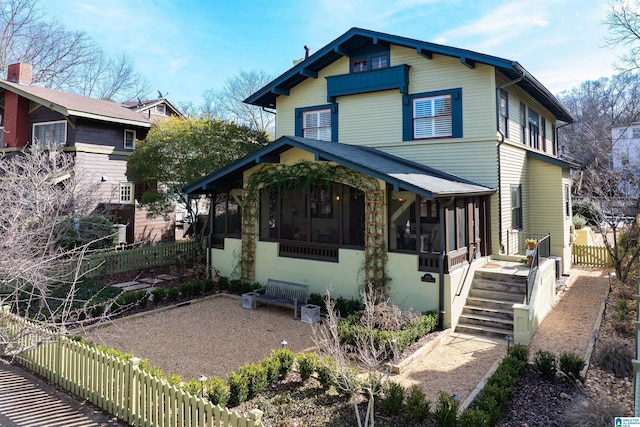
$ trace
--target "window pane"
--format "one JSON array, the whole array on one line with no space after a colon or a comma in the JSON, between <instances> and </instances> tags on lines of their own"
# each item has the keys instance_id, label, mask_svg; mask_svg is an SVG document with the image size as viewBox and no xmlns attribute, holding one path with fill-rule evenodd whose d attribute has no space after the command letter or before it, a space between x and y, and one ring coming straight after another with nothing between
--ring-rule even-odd
<instances>
[{"instance_id":1,"label":"window pane","mask_svg":"<svg viewBox=\"0 0 640 427\"><path fill-rule=\"evenodd\" d=\"M240 200L237 196L235 197L231 195L229 197L227 214L228 216L228 224L226 233L233 235L240 235L241 233L242 221Z\"/></svg>"},{"instance_id":2,"label":"window pane","mask_svg":"<svg viewBox=\"0 0 640 427\"><path fill-rule=\"evenodd\" d=\"M377 69L386 68L388 67L388 63L387 56L378 56L372 58L372 62L371 67L373 70Z\"/></svg>"},{"instance_id":3,"label":"window pane","mask_svg":"<svg viewBox=\"0 0 640 427\"><path fill-rule=\"evenodd\" d=\"M448 95L419 99L415 99L413 104L414 118L414 138L445 137L452 136L452 110L451 97Z\"/></svg>"},{"instance_id":4,"label":"window pane","mask_svg":"<svg viewBox=\"0 0 640 427\"><path fill-rule=\"evenodd\" d=\"M292 189L282 190L281 219L281 239L308 241L309 236L309 232L307 224L307 217L305 196L302 190Z\"/></svg>"},{"instance_id":5,"label":"window pane","mask_svg":"<svg viewBox=\"0 0 640 427\"><path fill-rule=\"evenodd\" d=\"M277 208L277 191L271 188L269 189L262 189L260 193L260 239L276 239L277 237L276 206Z\"/></svg>"},{"instance_id":6,"label":"window pane","mask_svg":"<svg viewBox=\"0 0 640 427\"><path fill-rule=\"evenodd\" d=\"M390 239L390 248L402 250L416 250L416 240L417 222L415 212L416 195L412 193L404 191L400 192L393 192L389 204Z\"/></svg>"},{"instance_id":7,"label":"window pane","mask_svg":"<svg viewBox=\"0 0 640 427\"><path fill-rule=\"evenodd\" d=\"M364 246L364 194L360 191L347 186L343 186L343 193L342 197L343 203L342 209L343 215L343 244L355 246Z\"/></svg>"},{"instance_id":8,"label":"window pane","mask_svg":"<svg viewBox=\"0 0 640 427\"><path fill-rule=\"evenodd\" d=\"M226 207L226 193L216 193L214 203L214 209L213 234L225 234Z\"/></svg>"},{"instance_id":9,"label":"window pane","mask_svg":"<svg viewBox=\"0 0 640 427\"><path fill-rule=\"evenodd\" d=\"M331 140L331 109L325 109L323 110L303 112L303 137L311 139L329 141Z\"/></svg>"}]
</instances>

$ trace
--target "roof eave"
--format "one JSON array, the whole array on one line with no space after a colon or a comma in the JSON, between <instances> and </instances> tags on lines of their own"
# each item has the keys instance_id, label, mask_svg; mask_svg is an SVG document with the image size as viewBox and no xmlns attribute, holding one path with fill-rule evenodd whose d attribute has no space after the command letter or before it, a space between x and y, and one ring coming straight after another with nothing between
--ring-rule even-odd
<instances>
[{"instance_id":1,"label":"roof eave","mask_svg":"<svg viewBox=\"0 0 640 427\"><path fill-rule=\"evenodd\" d=\"M66 116L80 117L102 121L131 125L140 127L151 128L151 123L146 121L138 121L130 119L126 119L118 118L97 114L79 111L71 110L65 110L67 112Z\"/></svg>"}]
</instances>

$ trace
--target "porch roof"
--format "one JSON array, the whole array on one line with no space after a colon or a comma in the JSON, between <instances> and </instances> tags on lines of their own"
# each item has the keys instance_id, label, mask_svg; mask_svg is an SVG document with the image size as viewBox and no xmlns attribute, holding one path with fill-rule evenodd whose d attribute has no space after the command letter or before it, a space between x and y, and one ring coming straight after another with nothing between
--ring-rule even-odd
<instances>
[{"instance_id":1,"label":"porch roof","mask_svg":"<svg viewBox=\"0 0 640 427\"><path fill-rule=\"evenodd\" d=\"M330 161L384 181L393 186L394 191L405 190L432 199L442 197L484 195L494 193L494 189L447 173L373 148L333 142L312 140L300 137L284 136L265 147L241 159L230 165L211 174L184 188L185 194L203 194L231 188L232 184L242 178L242 172L260 163L279 163L279 154L294 147L312 153L317 161Z\"/></svg>"}]
</instances>

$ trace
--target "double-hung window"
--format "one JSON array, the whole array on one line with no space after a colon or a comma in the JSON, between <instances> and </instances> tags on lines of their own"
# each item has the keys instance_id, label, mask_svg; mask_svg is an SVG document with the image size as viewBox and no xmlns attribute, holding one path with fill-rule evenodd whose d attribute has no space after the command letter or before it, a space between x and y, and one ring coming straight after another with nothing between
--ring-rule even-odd
<instances>
[{"instance_id":1,"label":"double-hung window","mask_svg":"<svg viewBox=\"0 0 640 427\"><path fill-rule=\"evenodd\" d=\"M33 124L33 139L43 144L62 146L66 145L67 133L66 121L56 121L58 122L36 123Z\"/></svg>"},{"instance_id":2,"label":"double-hung window","mask_svg":"<svg viewBox=\"0 0 640 427\"><path fill-rule=\"evenodd\" d=\"M120 204L130 204L133 202L134 186L133 182L120 182Z\"/></svg>"},{"instance_id":3,"label":"double-hung window","mask_svg":"<svg viewBox=\"0 0 640 427\"><path fill-rule=\"evenodd\" d=\"M337 128L338 122L338 104L328 104L327 105L299 108L295 109L295 135L310 139L326 141L338 141L338 135Z\"/></svg>"},{"instance_id":4,"label":"double-hung window","mask_svg":"<svg viewBox=\"0 0 640 427\"><path fill-rule=\"evenodd\" d=\"M502 89L500 92L500 118L499 129L506 139L509 137L509 112L508 93Z\"/></svg>"},{"instance_id":5,"label":"double-hung window","mask_svg":"<svg viewBox=\"0 0 640 427\"><path fill-rule=\"evenodd\" d=\"M436 96L423 98L417 98L413 100L413 135L414 139L418 139L444 137L452 137L452 110L451 95L440 95Z\"/></svg>"},{"instance_id":6,"label":"double-hung window","mask_svg":"<svg viewBox=\"0 0 640 427\"><path fill-rule=\"evenodd\" d=\"M512 184L510 188L511 190L511 228L515 230L523 230L522 202L522 184Z\"/></svg>"},{"instance_id":7,"label":"double-hung window","mask_svg":"<svg viewBox=\"0 0 640 427\"><path fill-rule=\"evenodd\" d=\"M124 148L127 149L135 149L136 131L134 130L125 130L124 133Z\"/></svg>"},{"instance_id":8,"label":"double-hung window","mask_svg":"<svg viewBox=\"0 0 640 427\"><path fill-rule=\"evenodd\" d=\"M529 109L529 115L528 119L529 125L529 145L533 148L538 149L540 148L539 137L540 130L539 129L539 117L538 113L534 112L533 110Z\"/></svg>"},{"instance_id":9,"label":"double-hung window","mask_svg":"<svg viewBox=\"0 0 640 427\"><path fill-rule=\"evenodd\" d=\"M526 108L525 104L521 102L520 105L520 118L521 142L526 145L526 133L527 125L526 112Z\"/></svg>"},{"instance_id":10,"label":"double-hung window","mask_svg":"<svg viewBox=\"0 0 640 427\"><path fill-rule=\"evenodd\" d=\"M462 138L462 92L460 88L441 91L408 95L403 95L403 141L436 138Z\"/></svg>"}]
</instances>

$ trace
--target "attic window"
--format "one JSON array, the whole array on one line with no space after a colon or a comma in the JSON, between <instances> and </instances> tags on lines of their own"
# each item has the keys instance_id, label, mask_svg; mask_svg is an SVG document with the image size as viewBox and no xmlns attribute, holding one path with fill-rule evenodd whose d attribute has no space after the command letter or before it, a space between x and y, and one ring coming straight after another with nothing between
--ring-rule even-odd
<instances>
[{"instance_id":1,"label":"attic window","mask_svg":"<svg viewBox=\"0 0 640 427\"><path fill-rule=\"evenodd\" d=\"M385 68L388 68L388 58L385 54L381 56L376 56L372 58L371 63L371 69L373 70Z\"/></svg>"},{"instance_id":2,"label":"attic window","mask_svg":"<svg viewBox=\"0 0 640 427\"><path fill-rule=\"evenodd\" d=\"M358 59L360 60L356 60L352 61L352 72L357 73L355 72L360 72L367 71L368 69L368 60L366 59Z\"/></svg>"},{"instance_id":3,"label":"attic window","mask_svg":"<svg viewBox=\"0 0 640 427\"><path fill-rule=\"evenodd\" d=\"M166 114L166 107L164 104L160 104L155 107L157 116L158 115L165 116Z\"/></svg>"}]
</instances>

